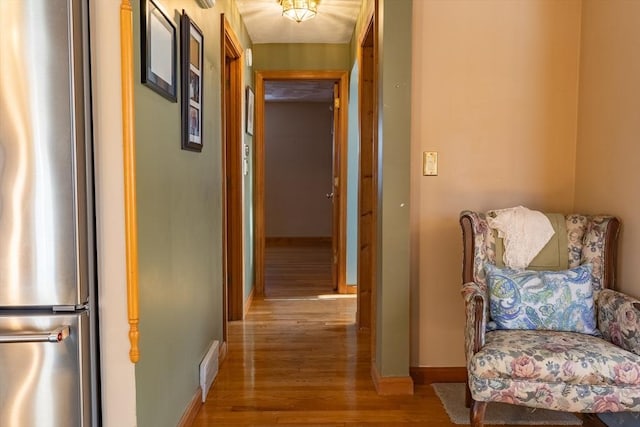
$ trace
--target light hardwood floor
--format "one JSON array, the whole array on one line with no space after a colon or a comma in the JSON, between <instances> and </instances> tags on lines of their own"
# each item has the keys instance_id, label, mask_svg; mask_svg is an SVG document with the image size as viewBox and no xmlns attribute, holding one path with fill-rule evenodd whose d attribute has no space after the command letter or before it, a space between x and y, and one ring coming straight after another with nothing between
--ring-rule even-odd
<instances>
[{"instance_id":1,"label":"light hardwood floor","mask_svg":"<svg viewBox=\"0 0 640 427\"><path fill-rule=\"evenodd\" d=\"M369 335L357 331L354 323L356 306L355 296L342 297L334 295L330 281L330 248L306 247L295 248L275 247L266 249L266 299L255 299L245 320L229 323L228 357L221 367L216 381L192 426L270 426L274 425L355 426L453 426L430 385L416 385L414 396L378 396L370 379Z\"/></svg>"}]
</instances>

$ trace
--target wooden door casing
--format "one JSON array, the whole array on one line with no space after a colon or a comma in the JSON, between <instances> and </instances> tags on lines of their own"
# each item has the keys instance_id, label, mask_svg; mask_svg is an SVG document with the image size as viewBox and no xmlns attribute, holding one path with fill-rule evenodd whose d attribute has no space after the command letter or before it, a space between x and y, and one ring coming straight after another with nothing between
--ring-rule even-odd
<instances>
[{"instance_id":1,"label":"wooden door casing","mask_svg":"<svg viewBox=\"0 0 640 427\"><path fill-rule=\"evenodd\" d=\"M338 82L334 82L333 93L333 109L332 132L332 154L333 158L332 167L332 174L331 191L332 213L332 275L333 289L340 292L339 279L339 254L340 230L343 225L340 221L340 208L342 196L340 192L340 182L341 154L339 137L340 129L340 88Z\"/></svg>"},{"instance_id":2,"label":"wooden door casing","mask_svg":"<svg viewBox=\"0 0 640 427\"><path fill-rule=\"evenodd\" d=\"M265 295L265 239L264 196L265 186L264 179L265 173L264 166L265 162L264 153L264 128L265 92L264 87L265 81L304 80L329 80L339 83L342 106L346 105L348 89L348 71L257 71L255 78L256 95L255 100L255 124L254 143L255 147L254 186L254 227L255 287L255 296L260 297ZM346 228L342 225L338 231L337 272L338 292L347 293L348 289L346 285ZM337 115L336 146L342 160L346 157L346 140L347 108L340 108ZM346 194L346 162L342 161L339 165L339 178L338 182L339 194ZM338 199L337 204L339 212L339 224L346 224L346 201L343 197Z\"/></svg>"},{"instance_id":3,"label":"wooden door casing","mask_svg":"<svg viewBox=\"0 0 640 427\"><path fill-rule=\"evenodd\" d=\"M222 14L221 19L223 72L221 73L223 106L222 111L222 158L223 182L223 336L226 341L226 322L230 320L241 320L244 315L244 296L243 217L241 140L242 124L242 57L243 49L228 22Z\"/></svg>"},{"instance_id":4,"label":"wooden door casing","mask_svg":"<svg viewBox=\"0 0 640 427\"><path fill-rule=\"evenodd\" d=\"M374 28L373 15L360 39L359 52L359 96L360 156L359 160L358 207L358 287L357 321L359 329L370 330L374 327L373 315L375 296L376 248L377 194L377 160L378 156L377 137L377 111L375 99L375 71Z\"/></svg>"}]
</instances>

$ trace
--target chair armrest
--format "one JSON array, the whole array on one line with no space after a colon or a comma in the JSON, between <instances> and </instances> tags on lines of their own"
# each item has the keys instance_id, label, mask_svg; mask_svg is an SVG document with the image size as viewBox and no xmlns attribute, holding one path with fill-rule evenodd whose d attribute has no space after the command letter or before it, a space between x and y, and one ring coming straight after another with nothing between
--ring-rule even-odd
<instances>
[{"instance_id":1,"label":"chair armrest","mask_svg":"<svg viewBox=\"0 0 640 427\"><path fill-rule=\"evenodd\" d=\"M474 282L463 283L461 292L465 301L466 318L465 331L465 348L467 361L484 346L487 317L487 301L486 288Z\"/></svg>"},{"instance_id":2,"label":"chair armrest","mask_svg":"<svg viewBox=\"0 0 640 427\"><path fill-rule=\"evenodd\" d=\"M603 338L616 345L634 353L640 355L640 301L625 294L609 289L605 289L599 292L596 300L598 329L602 334Z\"/></svg>"}]
</instances>

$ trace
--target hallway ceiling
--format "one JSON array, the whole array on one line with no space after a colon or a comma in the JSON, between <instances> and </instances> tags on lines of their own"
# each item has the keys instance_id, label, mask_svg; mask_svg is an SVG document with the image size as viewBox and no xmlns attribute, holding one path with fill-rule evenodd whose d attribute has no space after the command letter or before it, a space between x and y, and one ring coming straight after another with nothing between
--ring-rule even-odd
<instances>
[{"instance_id":1,"label":"hallway ceiling","mask_svg":"<svg viewBox=\"0 0 640 427\"><path fill-rule=\"evenodd\" d=\"M278 0L236 0L237 6L247 28L249 34L254 44L273 43L350 43L356 21L361 7L362 0L319 0L317 16L307 22L297 23L282 16L282 8Z\"/></svg>"},{"instance_id":2,"label":"hallway ceiling","mask_svg":"<svg viewBox=\"0 0 640 427\"><path fill-rule=\"evenodd\" d=\"M333 96L333 88L334 82L326 80L298 80L294 81L265 81L265 101L290 102L318 102L331 103Z\"/></svg>"}]
</instances>

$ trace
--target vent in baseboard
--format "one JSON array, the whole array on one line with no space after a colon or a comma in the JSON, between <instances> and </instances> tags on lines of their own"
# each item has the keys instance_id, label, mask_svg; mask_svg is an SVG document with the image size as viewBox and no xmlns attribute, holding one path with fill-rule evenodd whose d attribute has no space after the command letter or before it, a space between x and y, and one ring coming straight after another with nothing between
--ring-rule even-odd
<instances>
[{"instance_id":1,"label":"vent in baseboard","mask_svg":"<svg viewBox=\"0 0 640 427\"><path fill-rule=\"evenodd\" d=\"M202 393L202 402L205 402L209 390L213 383L218 372L218 341L214 341L201 362L199 367L200 377L200 385Z\"/></svg>"}]
</instances>

